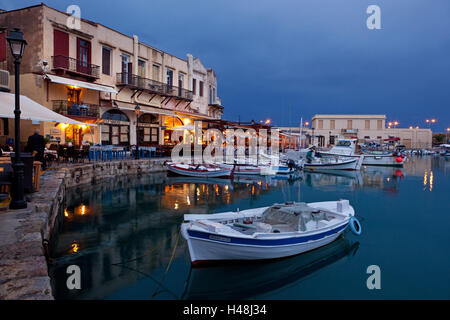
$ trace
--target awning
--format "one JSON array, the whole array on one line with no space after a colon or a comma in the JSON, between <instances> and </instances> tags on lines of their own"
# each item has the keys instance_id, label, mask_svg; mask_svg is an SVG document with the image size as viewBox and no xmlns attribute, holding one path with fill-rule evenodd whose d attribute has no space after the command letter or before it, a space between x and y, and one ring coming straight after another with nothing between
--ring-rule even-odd
<instances>
[{"instance_id":1,"label":"awning","mask_svg":"<svg viewBox=\"0 0 450 320\"><path fill-rule=\"evenodd\" d=\"M184 116L189 117L200 119L213 120L220 120L218 119L204 115L199 114L195 114L184 112L175 111L176 114Z\"/></svg>"},{"instance_id":2,"label":"awning","mask_svg":"<svg viewBox=\"0 0 450 320\"><path fill-rule=\"evenodd\" d=\"M70 124L83 125L96 126L95 124L83 123L64 116L53 111L45 107L25 96L21 95L20 98L20 108L21 112L20 117L21 120L30 120L48 122L66 123ZM15 118L14 110L15 108L15 94L8 93L4 92L0 92L0 118Z\"/></svg>"},{"instance_id":3,"label":"awning","mask_svg":"<svg viewBox=\"0 0 450 320\"><path fill-rule=\"evenodd\" d=\"M106 92L111 93L118 93L118 91L111 87L92 83L81 81L63 77L56 76L48 74L47 73L44 77L48 79L52 82L69 85L79 87L85 88L93 90Z\"/></svg>"},{"instance_id":4,"label":"awning","mask_svg":"<svg viewBox=\"0 0 450 320\"><path fill-rule=\"evenodd\" d=\"M160 109L155 107L146 106L141 104L139 104L140 108L140 113L144 113L157 114L169 116L176 116L178 115L169 110ZM117 101L115 101L119 109L124 110L131 111L135 112L135 105L128 103Z\"/></svg>"}]
</instances>

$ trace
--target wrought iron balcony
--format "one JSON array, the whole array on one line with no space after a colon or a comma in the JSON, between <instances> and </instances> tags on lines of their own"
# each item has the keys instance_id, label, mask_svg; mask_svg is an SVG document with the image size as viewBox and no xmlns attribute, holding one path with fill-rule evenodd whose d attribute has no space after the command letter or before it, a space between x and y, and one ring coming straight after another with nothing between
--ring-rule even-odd
<instances>
[{"instance_id":1,"label":"wrought iron balcony","mask_svg":"<svg viewBox=\"0 0 450 320\"><path fill-rule=\"evenodd\" d=\"M140 90L144 90L151 93L158 94L163 96L174 97L179 99L183 99L191 101L193 99L193 95L192 91L178 87L169 85L164 83L134 75L130 73L117 73L117 79L116 86L126 86L135 89Z\"/></svg>"},{"instance_id":2,"label":"wrought iron balcony","mask_svg":"<svg viewBox=\"0 0 450 320\"><path fill-rule=\"evenodd\" d=\"M84 103L82 104L75 104L69 101L63 100L53 100L53 111L65 116L71 116L83 118L98 119L99 117L99 105L89 104Z\"/></svg>"},{"instance_id":3,"label":"wrought iron balcony","mask_svg":"<svg viewBox=\"0 0 450 320\"><path fill-rule=\"evenodd\" d=\"M98 79L99 77L100 67L96 65L87 63L81 60L76 59L60 55L52 56L52 70L61 71L65 73L68 73L82 76L87 77L91 79Z\"/></svg>"}]
</instances>

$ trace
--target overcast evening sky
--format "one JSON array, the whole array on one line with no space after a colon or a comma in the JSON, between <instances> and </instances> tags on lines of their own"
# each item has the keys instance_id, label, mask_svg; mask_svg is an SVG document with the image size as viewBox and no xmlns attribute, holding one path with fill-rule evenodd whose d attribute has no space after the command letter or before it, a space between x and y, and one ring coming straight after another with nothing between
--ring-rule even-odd
<instances>
[{"instance_id":1,"label":"overcast evening sky","mask_svg":"<svg viewBox=\"0 0 450 320\"><path fill-rule=\"evenodd\" d=\"M224 119L247 121L271 118L274 124L299 126L300 117L311 119L314 114L386 114L389 120L398 120L401 127L417 126L426 127L425 119L434 118L438 120L432 131L443 131L450 126L450 0L294 0L290 1L242 0L174 0L82 1L48 0L45 4L63 11L71 4L80 5L82 17L105 25L128 35L138 34L139 40L184 59L188 52L200 58L204 65L214 69L218 77L218 94L224 106ZM369 30L366 25L368 6L373 4L381 8L381 30ZM37 4L39 1L12 0L0 1L0 8L10 10Z\"/></svg>"}]
</instances>

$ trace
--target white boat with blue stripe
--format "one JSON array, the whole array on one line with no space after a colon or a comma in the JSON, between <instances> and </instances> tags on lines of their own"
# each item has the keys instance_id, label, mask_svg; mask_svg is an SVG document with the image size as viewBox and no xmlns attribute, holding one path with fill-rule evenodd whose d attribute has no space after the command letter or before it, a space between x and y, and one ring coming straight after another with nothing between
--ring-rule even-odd
<instances>
[{"instance_id":1,"label":"white boat with blue stripe","mask_svg":"<svg viewBox=\"0 0 450 320\"><path fill-rule=\"evenodd\" d=\"M261 260L283 258L303 253L328 244L336 239L351 224L355 233L360 233L361 227L354 215L354 210L346 199L338 201L317 202L308 204L301 202L280 204L237 212L229 212L214 214L186 214L184 218L185 222L181 226L182 235L187 241L192 264L196 265L208 262L231 260Z\"/></svg>"}]
</instances>

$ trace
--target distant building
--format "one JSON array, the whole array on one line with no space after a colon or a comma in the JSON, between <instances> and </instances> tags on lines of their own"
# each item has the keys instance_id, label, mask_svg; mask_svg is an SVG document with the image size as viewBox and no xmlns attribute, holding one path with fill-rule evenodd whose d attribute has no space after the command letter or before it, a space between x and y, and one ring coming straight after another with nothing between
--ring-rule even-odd
<instances>
[{"instance_id":1,"label":"distant building","mask_svg":"<svg viewBox=\"0 0 450 320\"><path fill-rule=\"evenodd\" d=\"M386 115L321 115L317 114L313 118L310 125L303 129L304 143L309 144L313 144L322 147L334 146L338 138L356 138L361 143L373 141L374 142L383 143L386 139L399 138L399 143L404 145L408 148L416 149L421 148L432 148L432 133L430 129L412 128L390 128L386 127ZM297 141L294 136L300 132L300 127L288 128L284 127L279 129L285 133L291 133L291 141ZM290 141L285 136L284 141Z\"/></svg>"},{"instance_id":2,"label":"distant building","mask_svg":"<svg viewBox=\"0 0 450 320\"><path fill-rule=\"evenodd\" d=\"M21 94L56 112L85 123L97 124L97 127L47 123L37 125L43 133L63 142L70 140L75 144L85 141L110 145L134 145L138 139L140 145L160 145L169 144L172 128L192 124L194 120L202 120L221 119L223 108L217 94L217 77L213 70L205 68L200 60L188 54L186 59L179 58L140 41L136 35L129 36L92 21L81 19L79 28L74 28L68 21L70 16L66 13L49 7L44 4L14 10L0 12L0 51L7 49L5 37L6 31L19 26L27 43L21 66ZM12 58L8 51L0 54L4 68L14 75ZM27 125L22 130L27 131Z\"/></svg>"}]
</instances>

